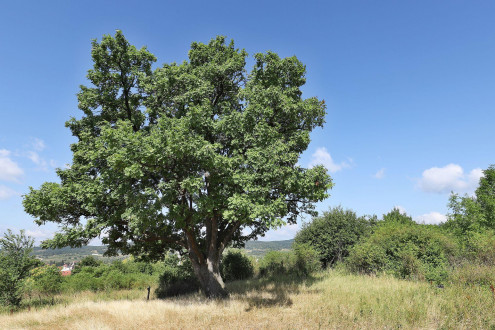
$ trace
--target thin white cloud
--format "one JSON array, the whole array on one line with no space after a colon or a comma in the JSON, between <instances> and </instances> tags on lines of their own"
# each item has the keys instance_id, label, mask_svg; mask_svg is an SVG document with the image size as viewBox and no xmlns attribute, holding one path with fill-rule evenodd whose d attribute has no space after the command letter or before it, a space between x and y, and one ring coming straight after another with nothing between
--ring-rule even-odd
<instances>
[{"instance_id":1,"label":"thin white cloud","mask_svg":"<svg viewBox=\"0 0 495 330\"><path fill-rule=\"evenodd\" d=\"M27 153L27 157L34 163L38 165L41 165L43 161L37 152L32 151L28 151Z\"/></svg>"},{"instance_id":2,"label":"thin white cloud","mask_svg":"<svg viewBox=\"0 0 495 330\"><path fill-rule=\"evenodd\" d=\"M264 237L260 237L259 240L262 241L273 241L286 240L293 239L298 231L300 230L300 228L299 224L294 224L290 225L286 225L280 228L268 231L265 235Z\"/></svg>"},{"instance_id":3,"label":"thin white cloud","mask_svg":"<svg viewBox=\"0 0 495 330\"><path fill-rule=\"evenodd\" d=\"M415 222L425 224L438 224L443 223L447 221L447 216L438 212L431 212L426 214L425 214L415 217L414 220Z\"/></svg>"},{"instance_id":4,"label":"thin white cloud","mask_svg":"<svg viewBox=\"0 0 495 330\"><path fill-rule=\"evenodd\" d=\"M385 168L383 168L381 169L374 174L374 178L379 179L380 179L384 178L385 174Z\"/></svg>"},{"instance_id":5,"label":"thin white cloud","mask_svg":"<svg viewBox=\"0 0 495 330\"><path fill-rule=\"evenodd\" d=\"M32 148L37 151L41 151L45 149L46 147L44 141L38 138L34 138L32 144Z\"/></svg>"},{"instance_id":6,"label":"thin white cloud","mask_svg":"<svg viewBox=\"0 0 495 330\"><path fill-rule=\"evenodd\" d=\"M454 164L449 164L443 167L433 167L422 172L422 176L418 183L418 187L424 192L441 193L448 193L452 191L459 193L473 193L479 183L479 179L483 176L482 169L478 168L474 169L467 174L465 174L463 169L460 165Z\"/></svg>"},{"instance_id":7,"label":"thin white cloud","mask_svg":"<svg viewBox=\"0 0 495 330\"><path fill-rule=\"evenodd\" d=\"M24 172L10 157L11 152L5 149L0 149L0 180L7 181L18 182L20 177L22 176Z\"/></svg>"},{"instance_id":8,"label":"thin white cloud","mask_svg":"<svg viewBox=\"0 0 495 330\"><path fill-rule=\"evenodd\" d=\"M10 188L3 185L0 185L0 200L4 200L16 195L18 195L18 193Z\"/></svg>"},{"instance_id":9,"label":"thin white cloud","mask_svg":"<svg viewBox=\"0 0 495 330\"><path fill-rule=\"evenodd\" d=\"M40 170L47 171L48 169L47 165L47 161L40 156L37 152L33 151L27 151L25 155L35 164L38 165L38 170Z\"/></svg>"},{"instance_id":10,"label":"thin white cloud","mask_svg":"<svg viewBox=\"0 0 495 330\"><path fill-rule=\"evenodd\" d=\"M335 163L327 149L323 147L320 148L318 148L312 156L312 159L309 164L309 167L313 167L317 165L324 165L329 172L334 173L343 169L351 166L348 162Z\"/></svg>"},{"instance_id":11,"label":"thin white cloud","mask_svg":"<svg viewBox=\"0 0 495 330\"><path fill-rule=\"evenodd\" d=\"M39 229L33 230L29 230L29 229L25 231L26 235L31 237L37 240L47 238L53 235L53 233Z\"/></svg>"}]
</instances>

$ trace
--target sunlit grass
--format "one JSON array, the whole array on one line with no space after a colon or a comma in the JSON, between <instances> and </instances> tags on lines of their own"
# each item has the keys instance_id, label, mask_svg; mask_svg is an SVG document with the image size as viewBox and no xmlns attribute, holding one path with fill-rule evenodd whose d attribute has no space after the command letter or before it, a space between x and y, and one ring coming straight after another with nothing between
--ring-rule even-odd
<instances>
[{"instance_id":1,"label":"sunlit grass","mask_svg":"<svg viewBox=\"0 0 495 330\"><path fill-rule=\"evenodd\" d=\"M302 281L288 277L275 280L266 279L234 282L227 285L232 295L228 300L210 301L198 294L164 300L153 299L146 303L146 291L121 291L94 293L82 293L63 298L66 302L47 308L0 315L0 327L8 328L63 329L67 328L86 329L135 329L158 328L195 329L204 328L283 329L332 328L488 328L495 326L495 300L489 286L446 285L443 289L425 282L404 281L388 277L375 277L351 275L336 271L330 271Z\"/></svg>"}]
</instances>

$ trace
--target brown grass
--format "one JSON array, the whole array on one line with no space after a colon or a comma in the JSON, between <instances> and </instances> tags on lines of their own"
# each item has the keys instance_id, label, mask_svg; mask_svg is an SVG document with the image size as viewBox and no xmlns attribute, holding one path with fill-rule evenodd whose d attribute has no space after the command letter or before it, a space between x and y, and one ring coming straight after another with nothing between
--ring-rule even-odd
<instances>
[{"instance_id":1,"label":"brown grass","mask_svg":"<svg viewBox=\"0 0 495 330\"><path fill-rule=\"evenodd\" d=\"M305 281L292 281L286 278L278 281L258 280L230 283L231 298L223 301L208 301L198 294L166 300L152 300L146 303L145 299L101 301L102 295L86 293L72 299L73 303L58 305L40 310L23 311L12 315L0 314L0 327L8 329L224 329L290 329L337 328L342 329L377 328L455 328L459 329L488 328L495 325L495 301L489 286L451 286L441 289L423 282L403 281L391 278L346 275L334 270ZM138 293L129 298L145 297L144 293ZM119 299L127 297L125 293L113 297Z\"/></svg>"}]
</instances>

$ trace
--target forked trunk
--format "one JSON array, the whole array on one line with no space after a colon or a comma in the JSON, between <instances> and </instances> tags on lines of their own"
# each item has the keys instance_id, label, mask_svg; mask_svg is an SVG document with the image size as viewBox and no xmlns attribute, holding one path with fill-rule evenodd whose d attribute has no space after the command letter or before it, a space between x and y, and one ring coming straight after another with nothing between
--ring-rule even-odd
<instances>
[{"instance_id":1,"label":"forked trunk","mask_svg":"<svg viewBox=\"0 0 495 330\"><path fill-rule=\"evenodd\" d=\"M225 286L219 270L219 257L209 257L204 260L204 263L199 263L195 260L192 261L194 271L200 283L202 289L207 298L225 298L229 295L225 289Z\"/></svg>"}]
</instances>

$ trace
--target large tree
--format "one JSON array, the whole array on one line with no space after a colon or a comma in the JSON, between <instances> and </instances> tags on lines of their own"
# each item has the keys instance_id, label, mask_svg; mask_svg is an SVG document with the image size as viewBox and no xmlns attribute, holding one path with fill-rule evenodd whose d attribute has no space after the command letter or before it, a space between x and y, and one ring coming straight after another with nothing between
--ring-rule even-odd
<instances>
[{"instance_id":1,"label":"large tree","mask_svg":"<svg viewBox=\"0 0 495 330\"><path fill-rule=\"evenodd\" d=\"M145 48L135 49L118 30L115 36L104 36L101 42L94 40L92 44L93 69L89 70L87 77L93 86L82 86L78 95L79 107L85 114L79 119L73 118L66 123L78 141L71 145L74 160L68 168L56 170L61 183L45 183L38 189L32 189L24 198L24 210L36 218L38 225L49 221L58 223L61 230L50 240L44 242L44 247L80 246L99 236L108 247L107 254L122 252L150 259L160 259L171 249L187 253L207 297L226 296L219 270L220 256L227 245L237 246L287 222L293 224L301 213L314 214L314 203L327 197L332 182L323 165L307 169L298 165L299 157L309 144L311 131L324 123L325 103L314 97L303 99L301 88L305 82L305 67L296 57L282 58L272 52L254 54L254 68L248 75L245 70L247 53L234 47L233 41L227 43L225 37L216 37L207 44L192 42L188 62L166 64L152 72L152 63L157 59Z\"/></svg>"}]
</instances>

